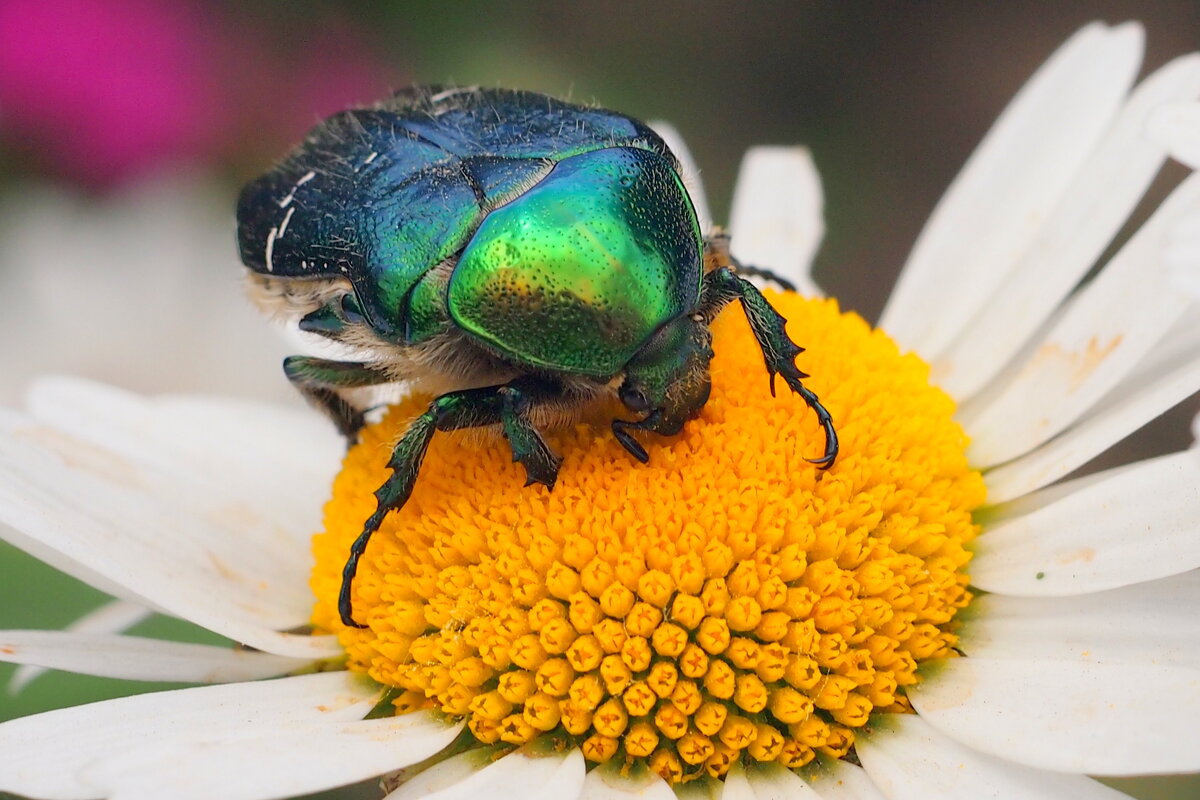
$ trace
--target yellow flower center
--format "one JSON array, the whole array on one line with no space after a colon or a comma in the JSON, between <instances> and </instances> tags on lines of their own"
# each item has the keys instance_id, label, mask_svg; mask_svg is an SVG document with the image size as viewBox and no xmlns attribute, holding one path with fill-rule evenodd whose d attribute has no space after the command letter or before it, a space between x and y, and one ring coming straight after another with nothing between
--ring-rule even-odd
<instances>
[{"instance_id":1,"label":"yellow flower center","mask_svg":"<svg viewBox=\"0 0 1200 800\"><path fill-rule=\"evenodd\" d=\"M395 408L349 452L325 514L326 531L315 538L315 626L340 634L350 667L398 690L398 712L428 706L468 720L469 730L481 743L523 744L539 737L579 747L592 763L617 758L647 763L670 782L723 775L739 757L799 767L818 754L845 756L872 711L902 711L922 660L953 655L955 612L969 602L966 543L978 532L970 513L984 501L983 478L965 462L966 435L952 419L954 402L928 383L928 367L853 314L840 314L835 302L772 294L795 340L807 347L798 364L833 415L841 441L841 456L828 472L804 462L825 445L815 417L785 386L772 398L759 348L737 308L725 312L714 327L713 392L701 415L674 438L643 437L651 462L640 466L613 440L607 427L582 423L547 438L564 460L555 491L523 486L525 475L499 436L468 432L436 435L408 505L389 516L370 542L353 587L355 616L370 627L349 630L339 623L336 600L347 549L376 505L372 492L385 480L391 446L428 399L413 399Z\"/></svg>"}]
</instances>

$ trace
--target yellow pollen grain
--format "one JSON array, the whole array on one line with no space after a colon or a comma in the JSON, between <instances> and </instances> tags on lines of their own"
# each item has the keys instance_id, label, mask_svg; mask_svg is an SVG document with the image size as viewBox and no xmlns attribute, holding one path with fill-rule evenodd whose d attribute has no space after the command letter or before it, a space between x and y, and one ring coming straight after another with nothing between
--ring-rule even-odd
<instances>
[{"instance_id":1,"label":"yellow pollen grain","mask_svg":"<svg viewBox=\"0 0 1200 800\"><path fill-rule=\"evenodd\" d=\"M391 410L348 454L325 512L325 531L314 538L314 626L339 635L351 668L397 690L396 713L432 708L467 720L470 735L483 744L522 745L540 737L579 748L594 764L618 758L647 765L673 784L706 775L721 777L741 758L799 768L818 756L843 757L873 712L904 712L921 662L955 655L955 613L969 602L966 546L978 531L970 515L984 501L984 481L965 461L966 437L953 419L954 403L928 384L928 366L832 302L772 293L794 339L808 349L796 361L835 420L842 447L836 466L824 472L803 461L820 453L825 440L812 411L779 380L772 398L760 351L739 311L724 312L713 327L712 395L701 413L675 437L640 436L651 463L633 462L598 416L545 437L563 461L555 491L530 485L500 436L474 431L436 434L408 504L385 519L360 562L352 594L361 630L342 627L335 606L348 547L375 506L373 492L387 477L390 448L429 399L413 398Z\"/></svg>"}]
</instances>

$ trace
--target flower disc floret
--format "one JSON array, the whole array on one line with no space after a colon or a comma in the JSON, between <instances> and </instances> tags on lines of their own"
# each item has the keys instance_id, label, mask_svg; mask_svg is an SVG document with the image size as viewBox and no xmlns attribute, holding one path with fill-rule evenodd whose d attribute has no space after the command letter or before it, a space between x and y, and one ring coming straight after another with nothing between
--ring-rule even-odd
<instances>
[{"instance_id":1,"label":"flower disc floret","mask_svg":"<svg viewBox=\"0 0 1200 800\"><path fill-rule=\"evenodd\" d=\"M713 392L701 415L672 439L646 438L650 464L634 464L602 425L585 422L547 437L564 459L556 490L524 486L524 476L502 440L475 432L436 436L409 504L387 518L363 557L354 586L354 609L365 630L341 627L335 603L346 551L374 506L373 490L386 478L389 448L428 399L414 398L393 409L350 450L326 511L326 531L315 538L315 624L342 637L350 667L400 691L403 711L423 705L465 719L476 740L521 745L544 735L577 744L593 763L620 757L644 762L671 782L724 773L740 758L800 767L817 755L845 756L874 711L905 711L904 687L914 684L921 661L953 655L955 612L969 602L966 543L978 532L970 513L984 501L984 482L965 462L965 435L952 420L953 401L929 384L927 366L833 302L782 294L771 299L790 321L789 334L808 347L799 364L836 419L842 450L835 468L822 472L803 460L818 451L824 436L801 400L785 390L771 397L760 353L741 314L725 313L714 327Z\"/></svg>"}]
</instances>

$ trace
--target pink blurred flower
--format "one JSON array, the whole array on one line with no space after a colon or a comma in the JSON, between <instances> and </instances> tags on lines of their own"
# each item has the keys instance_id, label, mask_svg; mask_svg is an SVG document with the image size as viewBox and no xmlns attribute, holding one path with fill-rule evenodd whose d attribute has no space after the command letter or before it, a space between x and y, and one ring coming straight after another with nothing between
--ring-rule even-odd
<instances>
[{"instance_id":1,"label":"pink blurred flower","mask_svg":"<svg viewBox=\"0 0 1200 800\"><path fill-rule=\"evenodd\" d=\"M292 19L283 31L245 14L236 19L223 15L233 9L187 0L0 0L0 132L36 159L31 166L96 185L122 182L170 165L229 159L237 149L279 146L280 140L295 140L319 115L380 94L387 85L386 72L359 31L333 18Z\"/></svg>"},{"instance_id":2,"label":"pink blurred flower","mask_svg":"<svg viewBox=\"0 0 1200 800\"><path fill-rule=\"evenodd\" d=\"M210 156L232 132L230 111L221 101L218 63L213 57L219 37L199 6L189 2L162 2L158 0L0 0L0 107L4 126L32 144L50 169L94 182L107 182L175 160Z\"/></svg>"}]
</instances>

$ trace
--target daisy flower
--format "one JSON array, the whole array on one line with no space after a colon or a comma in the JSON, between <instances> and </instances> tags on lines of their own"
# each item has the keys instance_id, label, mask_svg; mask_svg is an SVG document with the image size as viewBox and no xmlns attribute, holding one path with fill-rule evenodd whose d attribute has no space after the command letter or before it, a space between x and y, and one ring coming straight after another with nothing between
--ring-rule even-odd
<instances>
[{"instance_id":1,"label":"daisy flower","mask_svg":"<svg viewBox=\"0 0 1200 800\"><path fill-rule=\"evenodd\" d=\"M121 384L140 392L221 391L278 402L293 402L291 387L279 386L277 366L287 351L280 337L264 334L261 319L239 291L243 270L231 249L227 191L192 175L159 175L126 184L100 197L50 183L29 183L0 195L0 296L13 299L0 321L0 339L22 345L0 348L0 402L10 406L20 402L19 388L45 372L68 373Z\"/></svg>"},{"instance_id":2,"label":"daisy flower","mask_svg":"<svg viewBox=\"0 0 1200 800\"><path fill-rule=\"evenodd\" d=\"M939 205L910 258L878 330L824 298L772 294L806 352L799 364L838 422L842 457L828 472L803 463L823 436L801 400L772 396L744 319L727 313L714 325L713 399L679 437L650 443L650 465L633 467L618 446L586 424L559 433L551 443L565 458L555 492L526 487L501 443L477 436L437 436L411 499L372 539L353 587L359 630L341 626L335 604L346 548L372 510L392 441L424 400L398 404L347 453L320 522L316 515L341 447L323 424L303 414L191 396L148 400L71 379L37 383L26 411L0 414L0 513L17 545L129 604L185 618L239 642L236 650L123 637L110 619L71 632L9 631L0 635L4 658L97 674L215 684L54 711L0 724L0 789L42 798L281 798L384 775L389 798L780 798L1121 797L1089 776L1200 771L1192 722L1200 711L1200 638L1193 609L1200 598L1200 458L1193 450L1070 479L1076 468L1200 388L1200 329L1188 229L1200 206L1200 177L1188 177L1082 286L1155 175L1183 123L1148 119L1200 96L1200 56L1178 58L1133 87L1143 44L1139 27L1091 25L1073 36L1020 92ZM740 257L790 271L803 285L819 227L820 187L803 151L752 150L739 181L732 231Z\"/></svg>"}]
</instances>

